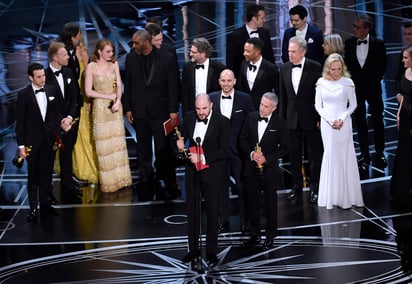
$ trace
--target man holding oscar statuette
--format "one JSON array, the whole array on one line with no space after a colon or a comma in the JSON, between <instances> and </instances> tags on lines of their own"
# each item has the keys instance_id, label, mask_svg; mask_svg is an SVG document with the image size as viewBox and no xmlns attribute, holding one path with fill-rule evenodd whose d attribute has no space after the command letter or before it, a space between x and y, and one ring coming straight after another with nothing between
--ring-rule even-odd
<instances>
[{"instance_id":1,"label":"man holding oscar statuette","mask_svg":"<svg viewBox=\"0 0 412 284\"><path fill-rule=\"evenodd\" d=\"M212 111L212 104L207 94L200 94L196 97L195 104L196 111L189 111L186 115L181 127L182 135L181 139L177 139L177 146L179 151L183 151L185 144L184 139L187 139L190 153L189 157L186 163L186 180L188 230L189 252L182 260L183 263L192 263L192 269L197 266L201 265L201 248L199 245L199 237L203 230L201 224L201 197L203 196L205 201L204 205L207 219L206 230L207 234L206 239L206 260L210 268L217 265L219 261L216 255L217 251L218 233L218 216L219 194L222 188L227 189L229 181L228 169L227 164L229 144L230 126L229 120L216 112Z\"/></svg>"},{"instance_id":2,"label":"man holding oscar statuette","mask_svg":"<svg viewBox=\"0 0 412 284\"><path fill-rule=\"evenodd\" d=\"M288 152L288 135L285 121L274 113L277 107L278 101L276 94L268 92L262 96L258 112L253 112L248 114L241 132L239 140L240 148L244 158L243 180L243 184L245 191L245 198L248 202L250 226L250 238L244 243L246 247L251 247L260 243L260 233L261 229L260 220L260 214L262 191L264 200L264 209L266 220L265 237L264 248L269 248L273 246L273 238L277 236L277 189L279 188L281 176L279 169L278 160Z\"/></svg>"}]
</instances>

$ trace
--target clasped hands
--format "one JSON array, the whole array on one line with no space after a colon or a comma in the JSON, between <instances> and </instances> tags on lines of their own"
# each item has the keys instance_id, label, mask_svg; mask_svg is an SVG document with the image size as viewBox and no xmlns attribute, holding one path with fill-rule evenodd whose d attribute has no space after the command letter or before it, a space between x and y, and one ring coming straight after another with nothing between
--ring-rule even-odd
<instances>
[{"instance_id":1,"label":"clasped hands","mask_svg":"<svg viewBox=\"0 0 412 284\"><path fill-rule=\"evenodd\" d=\"M343 120L342 119L338 119L334 121L332 125L332 128L335 129L340 130L342 128L343 124Z\"/></svg>"},{"instance_id":2,"label":"clasped hands","mask_svg":"<svg viewBox=\"0 0 412 284\"><path fill-rule=\"evenodd\" d=\"M254 151L253 153L252 151L252 160L256 162L259 165L261 165L265 163L266 161L266 159L263 153L262 152L258 152Z\"/></svg>"},{"instance_id":3,"label":"clasped hands","mask_svg":"<svg viewBox=\"0 0 412 284\"><path fill-rule=\"evenodd\" d=\"M72 125L73 118L70 117L66 117L61 120L60 127L66 132L67 132L71 129Z\"/></svg>"}]
</instances>

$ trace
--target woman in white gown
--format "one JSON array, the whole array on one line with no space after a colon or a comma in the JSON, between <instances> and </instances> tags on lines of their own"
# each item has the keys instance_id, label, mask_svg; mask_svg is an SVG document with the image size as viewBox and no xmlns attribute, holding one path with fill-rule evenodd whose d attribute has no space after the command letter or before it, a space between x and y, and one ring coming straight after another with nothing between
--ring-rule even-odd
<instances>
[{"instance_id":1,"label":"woman in white gown","mask_svg":"<svg viewBox=\"0 0 412 284\"><path fill-rule=\"evenodd\" d=\"M333 52L325 61L322 78L319 79L316 86L315 108L321 117L321 132L324 149L320 177L319 188L318 205L331 210L334 205L344 209L352 208L352 205L359 207L364 206L356 157L352 134L352 126L351 115L357 106L354 83L349 77L344 61L341 55Z\"/></svg>"}]
</instances>

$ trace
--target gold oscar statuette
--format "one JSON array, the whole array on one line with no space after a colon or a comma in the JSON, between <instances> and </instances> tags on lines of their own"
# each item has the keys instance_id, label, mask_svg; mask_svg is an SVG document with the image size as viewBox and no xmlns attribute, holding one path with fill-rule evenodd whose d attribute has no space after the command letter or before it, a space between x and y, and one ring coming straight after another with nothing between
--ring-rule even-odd
<instances>
[{"instance_id":1,"label":"gold oscar statuette","mask_svg":"<svg viewBox=\"0 0 412 284\"><path fill-rule=\"evenodd\" d=\"M18 168L21 168L23 166L24 162L24 158L19 155L20 156L15 157L12 161L13 165ZM25 149L28 156L32 150L32 146L29 146L25 147Z\"/></svg>"},{"instance_id":2,"label":"gold oscar statuette","mask_svg":"<svg viewBox=\"0 0 412 284\"><path fill-rule=\"evenodd\" d=\"M256 167L256 175L263 175L264 171L264 167L263 164L257 164ZM260 148L259 143L256 143L256 146L254 148L254 152L258 153L262 153L261 146Z\"/></svg>"},{"instance_id":3,"label":"gold oscar statuette","mask_svg":"<svg viewBox=\"0 0 412 284\"><path fill-rule=\"evenodd\" d=\"M189 155L188 150L184 148L183 150L179 150L179 154L178 154L177 158L181 160L185 160L189 159ZM178 127L175 127L175 132L178 140L181 140L182 138L181 132L179 131Z\"/></svg>"},{"instance_id":4,"label":"gold oscar statuette","mask_svg":"<svg viewBox=\"0 0 412 284\"><path fill-rule=\"evenodd\" d=\"M117 94L117 81L115 78L115 81L113 83L113 93ZM108 107L110 109L111 109L116 101L116 99L115 99L111 101Z\"/></svg>"}]
</instances>

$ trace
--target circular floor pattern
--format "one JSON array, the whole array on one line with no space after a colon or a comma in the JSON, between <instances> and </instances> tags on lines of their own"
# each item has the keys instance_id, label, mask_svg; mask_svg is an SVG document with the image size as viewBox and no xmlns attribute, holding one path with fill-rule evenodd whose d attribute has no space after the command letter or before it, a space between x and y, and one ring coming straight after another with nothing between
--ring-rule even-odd
<instances>
[{"instance_id":1,"label":"circular floor pattern","mask_svg":"<svg viewBox=\"0 0 412 284\"><path fill-rule=\"evenodd\" d=\"M410 277L402 271L400 259L397 252L395 243L364 239L324 239L317 237L279 237L275 239L274 247L268 251L258 247L247 249L242 246L242 239L236 234L227 234L219 243L218 265L210 270L204 262L205 273L200 273L181 263L180 259L185 255L187 243L185 239L157 240L122 244L97 248L89 250L78 251L34 259L0 268L0 283L149 283L318 283L403 283ZM342 275L338 280L335 275Z\"/></svg>"}]
</instances>

